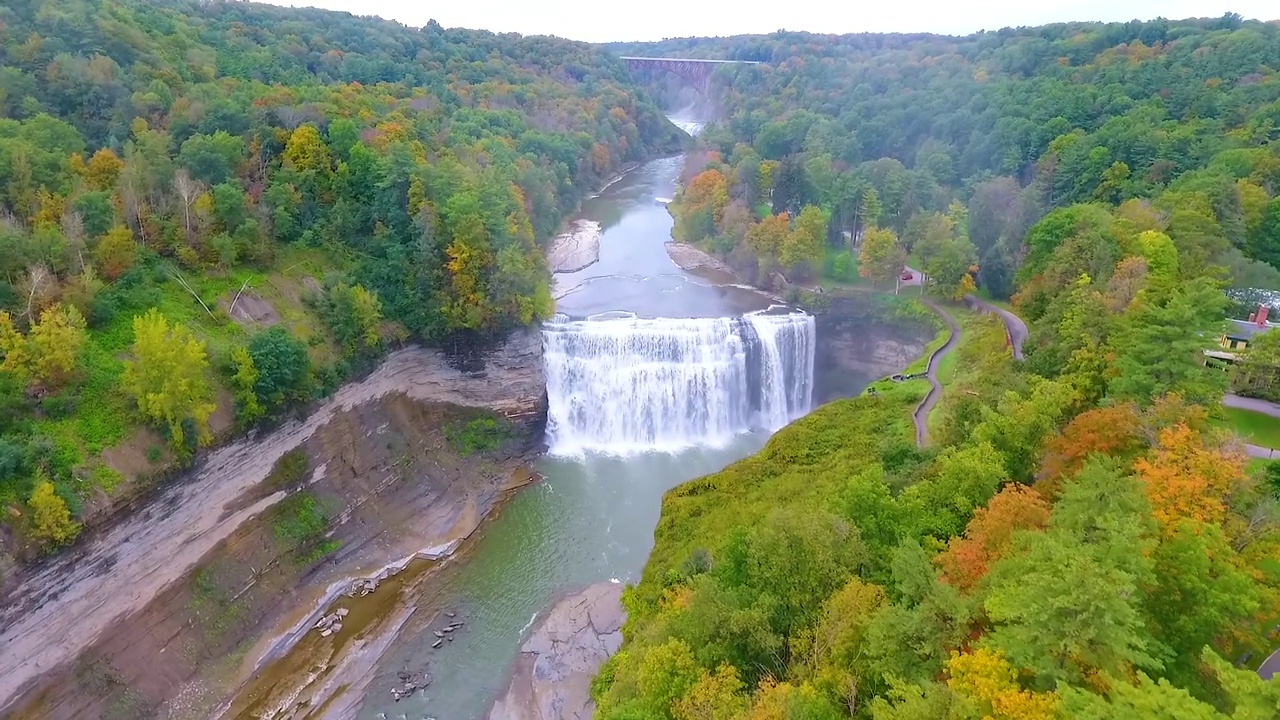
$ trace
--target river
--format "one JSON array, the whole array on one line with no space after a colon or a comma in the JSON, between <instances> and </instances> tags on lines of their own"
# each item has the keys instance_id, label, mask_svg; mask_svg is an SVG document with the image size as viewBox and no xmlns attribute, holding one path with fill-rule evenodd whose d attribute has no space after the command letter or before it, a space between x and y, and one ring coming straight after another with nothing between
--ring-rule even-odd
<instances>
[{"instance_id":1,"label":"river","mask_svg":"<svg viewBox=\"0 0 1280 720\"><path fill-rule=\"evenodd\" d=\"M771 433L811 409L814 377L815 319L782 307L757 292L682 270L666 253L673 222L662 200L673 197L683 158L651 160L621 177L584 204L578 218L601 224L598 262L556 277L558 315L543 331L548 403L547 453L538 464L543 481L520 491L467 541L455 557L435 567L420 563L386 584L364 604L353 604L348 625L375 615L385 641L370 639L345 651L358 664L375 663L357 680L339 670L323 682L363 687L357 717L456 720L481 719L505 688L524 636L538 615L562 595L600 581L637 582L651 548L663 494L675 485L719 469L760 449ZM400 672L425 667L434 679L426 691L395 701ZM312 675L317 667L305 652L267 675ZM453 613L467 625L441 639L443 613ZM350 705L307 712L307 717L350 716ZM234 717L256 717L252 710Z\"/></svg>"},{"instance_id":2,"label":"river","mask_svg":"<svg viewBox=\"0 0 1280 720\"><path fill-rule=\"evenodd\" d=\"M560 328L550 327L546 344L550 402L549 454L538 467L545 480L520 492L482 529L462 558L437 572L429 605L449 609L468 621L467 629L439 651L430 648L437 638L429 629L401 641L380 663L384 670L370 688L359 717L464 720L482 718L505 686L523 636L536 616L562 594L602 580L636 582L651 548L663 492L680 483L714 471L759 449L775 427L808 410L808 397L782 398L773 404L777 419L761 428L715 409L716 386L727 374L719 364L727 361L707 349L726 345L714 339L732 331L726 319L769 308L770 299L741 288L721 285L680 269L668 256L664 244L671 238L672 220L661 199L673 197L683 158L655 159L631 171L584 204L580 216L601 224L599 261L579 271L556 276ZM812 382L812 319L806 361L803 322L777 315L756 317L759 332L801 337L799 347L777 342L775 350L794 355ZM431 658L432 685L425 694L394 702L389 691L398 668L420 665L422 658ZM665 365L648 373L627 367L611 367L605 354L629 356L655 345L698 368ZM666 406L682 398L647 396L645 388L672 382L671 373L691 373L697 377L673 380L681 390L657 389L668 396L704 391L708 396L692 401L703 413ZM566 354L601 353L560 369L555 332L566 331ZM636 427L627 427L628 402L660 408L637 416Z\"/></svg>"},{"instance_id":3,"label":"river","mask_svg":"<svg viewBox=\"0 0 1280 720\"><path fill-rule=\"evenodd\" d=\"M637 581L652 545L663 493L677 484L714 471L761 448L771 428L751 430L709 420L680 442L667 443L671 436L660 427L634 431L640 442L581 448L578 436L557 439L554 427L549 430L550 453L539 465L544 481L520 492L482 529L466 557L439 572L434 605L450 608L470 623L432 664L433 683L427 694L396 702L374 683L360 717L480 719L504 688L524 634L536 616L561 594L604 579L625 583ZM604 315L625 326L630 314L642 318L728 318L767 308L772 301L756 293L714 283L681 270L667 255L664 245L670 238L672 219L659 198L671 198L683 158L654 160L631 171L584 205L581 216L602 224L599 261L578 272L557 276L557 286L571 290L558 301L558 309L571 320ZM388 685L394 682L394 668L414 665L418 656L431 654L435 635L428 630L384 658ZM556 423L557 382L551 341L547 342L552 425ZM645 328L609 326L612 332L634 337ZM700 320L692 333L715 331L714 321ZM594 434L588 417L578 429L584 437ZM602 416L614 412L620 423L625 412L605 406ZM639 390L625 385L619 388L622 398ZM657 439L645 448L646 431ZM601 366L602 359L587 359L593 368ZM671 417L656 421L670 427ZM809 408L792 408L797 416ZM711 366L716 359L699 358Z\"/></svg>"}]
</instances>

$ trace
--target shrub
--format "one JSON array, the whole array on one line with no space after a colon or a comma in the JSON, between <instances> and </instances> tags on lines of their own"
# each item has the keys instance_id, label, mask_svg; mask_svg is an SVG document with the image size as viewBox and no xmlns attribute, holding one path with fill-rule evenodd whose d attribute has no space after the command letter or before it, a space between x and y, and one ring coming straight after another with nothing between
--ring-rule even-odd
<instances>
[{"instance_id":1,"label":"shrub","mask_svg":"<svg viewBox=\"0 0 1280 720\"><path fill-rule=\"evenodd\" d=\"M508 439L512 436L512 429L506 420L490 415L476 418L464 424L459 422L451 423L443 427L446 439L455 452L464 457L497 450Z\"/></svg>"}]
</instances>

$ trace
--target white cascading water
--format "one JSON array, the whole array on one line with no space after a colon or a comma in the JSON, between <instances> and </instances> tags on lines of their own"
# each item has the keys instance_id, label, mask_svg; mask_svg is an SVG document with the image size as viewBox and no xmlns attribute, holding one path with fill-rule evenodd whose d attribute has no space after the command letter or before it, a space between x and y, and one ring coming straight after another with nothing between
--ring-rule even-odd
<instances>
[{"instance_id":1,"label":"white cascading water","mask_svg":"<svg viewBox=\"0 0 1280 720\"><path fill-rule=\"evenodd\" d=\"M587 452L626 454L649 451L672 451L692 446L723 445L740 433L760 429L774 431L811 410L815 340L814 319L805 313L751 314L741 318L647 319L618 313L576 322L561 315L544 326L543 341L549 407L547 437L552 454L575 455Z\"/></svg>"}]
</instances>

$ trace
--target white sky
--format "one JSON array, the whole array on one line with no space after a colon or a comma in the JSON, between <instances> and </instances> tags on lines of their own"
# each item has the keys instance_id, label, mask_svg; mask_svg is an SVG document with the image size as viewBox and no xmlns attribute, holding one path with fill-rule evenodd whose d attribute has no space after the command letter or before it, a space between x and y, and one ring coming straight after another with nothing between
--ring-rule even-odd
<instances>
[{"instance_id":1,"label":"white sky","mask_svg":"<svg viewBox=\"0 0 1280 720\"><path fill-rule=\"evenodd\" d=\"M772 32L779 29L832 33L861 32L926 32L964 35L979 30L1077 20L1121 21L1158 18L1218 17L1230 10L1248 18L1271 20L1280 18L1280 2L1273 0L968 0L736 0L469 0L265 0L280 5L311 6L394 19L411 26L422 26L432 18L445 27L462 27L528 34L549 34L591 42L661 39L665 37L714 36Z\"/></svg>"}]
</instances>

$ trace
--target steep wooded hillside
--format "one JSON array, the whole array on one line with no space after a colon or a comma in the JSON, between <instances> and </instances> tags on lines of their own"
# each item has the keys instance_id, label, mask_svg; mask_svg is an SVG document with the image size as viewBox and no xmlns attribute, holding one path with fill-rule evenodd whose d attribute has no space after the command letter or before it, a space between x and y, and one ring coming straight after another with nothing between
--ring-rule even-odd
<instances>
[{"instance_id":1,"label":"steep wooded hillside","mask_svg":"<svg viewBox=\"0 0 1280 720\"><path fill-rule=\"evenodd\" d=\"M579 201L627 163L679 148L681 135L629 80L625 67L596 47L561 40L427 27L420 29L347 14L226 1L48 0L0 6L0 506L11 544L35 549L67 543L96 511L110 506L120 483L152 475L214 439L325 393L391 345L412 337L432 343L498 335L550 312L549 276L541 245Z\"/></svg>"}]
</instances>

